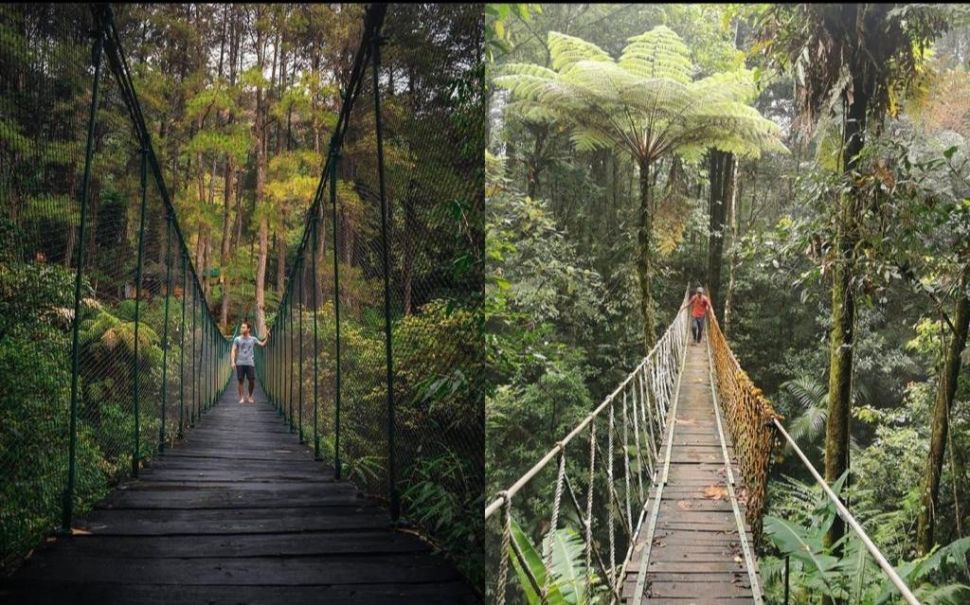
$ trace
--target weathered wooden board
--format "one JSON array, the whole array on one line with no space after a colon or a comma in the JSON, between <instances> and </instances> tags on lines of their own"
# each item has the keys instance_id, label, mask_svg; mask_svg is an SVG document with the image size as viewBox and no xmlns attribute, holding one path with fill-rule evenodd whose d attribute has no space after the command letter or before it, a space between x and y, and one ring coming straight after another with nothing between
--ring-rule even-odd
<instances>
[{"instance_id":1,"label":"weathered wooden board","mask_svg":"<svg viewBox=\"0 0 970 605\"><path fill-rule=\"evenodd\" d=\"M301 443L257 390L257 405L241 405L229 392L186 433L186 439L144 468L139 478L126 481L89 512L75 519L74 525L88 534L54 539L29 558L13 577L0 580L0 603L179 603L292 605L306 603L477 603L478 598L449 562L418 536L391 528L389 515L379 503L367 500L350 483L335 481L330 466L312 459L312 447Z\"/></svg>"},{"instance_id":2,"label":"weathered wooden board","mask_svg":"<svg viewBox=\"0 0 970 605\"><path fill-rule=\"evenodd\" d=\"M727 489L727 473L711 394L706 347L690 346L680 387L667 481L662 490L660 503L656 504L656 488L652 489L649 506L657 508L657 520L643 582L643 604L667 603L681 605L701 605L706 604L735 605L754 602L750 582L741 552L737 523ZM633 599L638 579L637 574L646 552L647 532L643 531L633 549L622 588L625 602ZM734 454L728 439L725 444L730 461ZM735 468L735 481L739 477Z\"/></svg>"}]
</instances>

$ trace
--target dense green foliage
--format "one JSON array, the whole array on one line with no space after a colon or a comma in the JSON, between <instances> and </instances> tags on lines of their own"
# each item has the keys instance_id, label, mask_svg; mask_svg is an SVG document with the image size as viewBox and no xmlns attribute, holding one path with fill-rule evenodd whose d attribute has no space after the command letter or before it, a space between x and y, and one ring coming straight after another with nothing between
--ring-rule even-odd
<instances>
[{"instance_id":1,"label":"dense green foliage","mask_svg":"<svg viewBox=\"0 0 970 605\"><path fill-rule=\"evenodd\" d=\"M938 15L920 16L917 7L898 4L888 16L925 29L912 42L929 46L913 80L880 91L889 116L870 122L866 145L852 174L840 172L842 105L835 101L811 116L798 111L794 84L807 77L817 48L802 56L803 66L777 64L768 42L787 43L767 16L781 14L784 27L808 29L809 22L772 5L733 7L705 5L545 5L526 17L510 11L505 26L513 45L496 53L496 75L508 64L530 63L555 69L548 32L563 32L618 56L630 39L663 25L681 37L701 75L747 66L757 87L753 106L780 126L789 155L769 153L757 161L739 159L734 197L724 228L722 299L715 309L743 366L768 395L817 469L823 467L827 412L831 285L838 214L832 201L851 188L857 191L857 279L850 284L857 297L852 381L850 474L841 492L889 560L898 565L924 602L963 602L967 594L966 541L970 404L966 351L950 413L932 555L918 556L916 533L940 374L955 319L954 305L969 294L961 277L967 266L970 109L966 102L967 60L965 5L948 16L951 31L930 44L927 32ZM576 147L572 121L532 119L500 88L490 98L487 310L489 314L488 487L490 496L509 485L555 444L636 363L640 322L636 246L639 199L637 164L621 146ZM782 555L793 555L795 535L818 541L817 554L833 567L823 577L804 559L792 564L793 603L816 602L820 595L872 604L887 599L885 577L852 536L839 544L844 556L823 548L822 539L833 517L790 447L777 448L768 498L772 529L759 558L767 594L777 601L783 589ZM655 298L662 328L686 287L705 284L712 227L708 197L712 177L707 162L683 163L667 157L654 168ZM533 544L547 530L553 476L535 478L527 496L516 500L516 519Z\"/></svg>"},{"instance_id":2,"label":"dense green foliage","mask_svg":"<svg viewBox=\"0 0 970 605\"><path fill-rule=\"evenodd\" d=\"M159 446L162 400L168 401L166 440L176 437L172 401L206 402L220 387L208 379L229 367L214 362L211 346L221 337L207 320L213 316L226 335L243 319L253 319L262 334L281 316L280 300L299 281L306 302L309 258L317 260L317 306L301 308L305 338L316 314L319 331L320 426L326 459L333 460L335 295L341 299L345 420L341 444L345 474L371 495L381 496L390 454L397 464L404 516L453 558L476 587L481 572L483 449L481 370L483 85L481 5L389 6L383 29L382 63L376 75L382 99L385 188L391 216L388 239L397 448L389 454L387 431L381 221L372 75L369 67L340 152L336 209L326 204L318 219L317 249L301 243L360 41L364 5L140 5L114 6L115 20L147 126L175 212L171 229L154 174L149 173L142 226L139 152L131 117L113 71L104 62L93 139L82 270L82 314L79 318L79 428L77 512L85 511L133 468L135 372L139 375L139 457L152 458ZM0 434L4 564L13 563L57 524L66 477L73 290L81 223L78 201L84 180L84 147L92 96L91 7L39 5L0 8L0 218L14 230L3 232L2 297L3 430ZM186 333L200 334L192 350L179 350ZM312 389L311 355L305 356L303 379ZM136 316L135 294L140 256L142 293ZM168 384L161 384L165 358ZM302 275L292 271L304 259Z\"/></svg>"}]
</instances>

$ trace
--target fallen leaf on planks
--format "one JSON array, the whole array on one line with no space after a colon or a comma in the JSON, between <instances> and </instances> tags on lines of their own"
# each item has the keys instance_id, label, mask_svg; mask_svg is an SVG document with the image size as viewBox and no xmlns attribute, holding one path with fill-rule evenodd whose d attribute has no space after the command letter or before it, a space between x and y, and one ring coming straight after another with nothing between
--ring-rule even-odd
<instances>
[{"instance_id":1,"label":"fallen leaf on planks","mask_svg":"<svg viewBox=\"0 0 970 605\"><path fill-rule=\"evenodd\" d=\"M728 491L725 487L716 485L711 485L705 488L704 493L705 498L717 500L725 499L725 500L729 497Z\"/></svg>"}]
</instances>

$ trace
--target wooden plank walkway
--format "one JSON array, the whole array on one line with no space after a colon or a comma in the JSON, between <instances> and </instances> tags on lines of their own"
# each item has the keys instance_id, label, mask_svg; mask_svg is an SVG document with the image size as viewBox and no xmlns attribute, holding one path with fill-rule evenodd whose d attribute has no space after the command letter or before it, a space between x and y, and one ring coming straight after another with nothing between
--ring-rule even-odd
<instances>
[{"instance_id":1,"label":"wooden plank walkway","mask_svg":"<svg viewBox=\"0 0 970 605\"><path fill-rule=\"evenodd\" d=\"M641 582L643 603L664 603L672 605L737 605L755 602L739 538L739 531L727 487L727 475L712 394L706 334L702 343L688 346L676 409L674 433L667 483L661 487L659 509L653 536L649 536L649 512L626 570L622 595L625 603L634 603L642 557L646 555L648 539L651 543L645 577ZM722 425L729 457L732 462L735 481L740 477L734 458L726 425ZM658 488L654 487L648 502L649 507L655 507ZM742 516L744 512L743 504L739 504ZM750 546L750 530L746 529Z\"/></svg>"},{"instance_id":2,"label":"wooden plank walkway","mask_svg":"<svg viewBox=\"0 0 970 605\"><path fill-rule=\"evenodd\" d=\"M125 482L75 526L92 533L59 539L40 549L10 578L0 581L0 603L144 603L284 605L324 603L477 603L474 592L445 559L414 535L391 528L389 515L381 506L362 497L350 482L335 481L328 466L312 460L312 450L300 445L258 389L256 405L239 405L233 383L219 402L185 438L140 473L140 479Z\"/></svg>"}]
</instances>

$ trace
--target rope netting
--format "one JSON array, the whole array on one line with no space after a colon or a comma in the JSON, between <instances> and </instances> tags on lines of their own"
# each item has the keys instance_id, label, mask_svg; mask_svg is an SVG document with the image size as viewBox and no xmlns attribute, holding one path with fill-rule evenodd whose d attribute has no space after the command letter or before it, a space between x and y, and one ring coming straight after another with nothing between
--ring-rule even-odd
<instances>
[{"instance_id":1,"label":"rope netting","mask_svg":"<svg viewBox=\"0 0 970 605\"><path fill-rule=\"evenodd\" d=\"M207 285L196 273L188 243L179 226L109 9L84 5L20 5L0 6L0 36L4 50L0 66L0 358L4 403L0 412L0 552L4 568L12 566L56 526L69 533L75 516L84 514L120 480L131 475L178 438L215 402L229 376L228 347L206 303Z\"/></svg>"},{"instance_id":2,"label":"rope netting","mask_svg":"<svg viewBox=\"0 0 970 605\"><path fill-rule=\"evenodd\" d=\"M776 413L771 404L742 368L720 328L714 313L708 309L708 335L718 402L724 413L733 444L734 456L742 474L743 490L739 497L746 504L746 519L757 547L766 547L763 539L765 515L768 511L766 498L773 452L783 439L822 489L821 503L827 500L841 519L850 527L852 540L841 544L842 554L847 560L864 561L858 568L847 567L851 572L846 574L830 573L839 580L825 579L826 590L840 598L859 600L865 575L874 576L876 568L885 575L884 590L886 594L898 593L905 602L915 605L919 602L904 581L867 534L861 524L852 514L844 502L821 476L782 425L782 416ZM836 558L826 554L832 562L830 572L837 571ZM789 581L787 560L784 577L786 588ZM797 519L787 519L788 522L802 523Z\"/></svg>"},{"instance_id":3,"label":"rope netting","mask_svg":"<svg viewBox=\"0 0 970 605\"><path fill-rule=\"evenodd\" d=\"M450 554L475 585L480 585L483 544L482 497L484 486L484 396L480 378L484 354L482 329L483 171L481 151L484 147L483 92L480 54L482 8L471 5L374 5L364 14L358 51L342 90L342 104L320 178L306 216L306 228L293 255L287 258L286 288L275 316L268 320L269 344L258 352L257 367L261 384L293 432L342 477L389 505L394 520L414 524Z\"/></svg>"},{"instance_id":4,"label":"rope netting","mask_svg":"<svg viewBox=\"0 0 970 605\"><path fill-rule=\"evenodd\" d=\"M772 453L778 437L775 421L781 419L768 400L740 366L719 326L716 315L708 308L708 337L713 363L713 371L718 393L718 400L724 412L744 486L743 499L746 505L746 517L756 546L760 543L763 518L766 506L766 496Z\"/></svg>"},{"instance_id":5,"label":"rope netting","mask_svg":"<svg viewBox=\"0 0 970 605\"><path fill-rule=\"evenodd\" d=\"M514 602L619 602L626 568L646 516L651 489L664 480L665 460L669 460L668 436L674 421L673 407L679 392L679 382L687 347L689 312L685 303L652 350L615 390L549 452L513 484L495 496L485 510L485 521L491 520L489 530L490 575L487 586L488 596L497 603ZM509 582L510 570L518 577L518 582ZM542 510L539 516L530 515L529 511ZM549 504L536 508L535 501Z\"/></svg>"}]
</instances>

